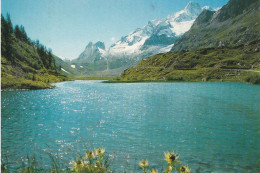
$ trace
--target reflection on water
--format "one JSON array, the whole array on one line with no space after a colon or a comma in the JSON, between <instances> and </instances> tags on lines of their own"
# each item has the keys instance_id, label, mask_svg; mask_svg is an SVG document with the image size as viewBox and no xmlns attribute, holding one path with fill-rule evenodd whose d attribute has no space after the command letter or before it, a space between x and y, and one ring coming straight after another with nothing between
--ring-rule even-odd
<instances>
[{"instance_id":1,"label":"reflection on water","mask_svg":"<svg viewBox=\"0 0 260 173\"><path fill-rule=\"evenodd\" d=\"M161 168L163 162L163 152L174 150L181 155L181 160L189 165L194 171L235 172L256 172L260 171L259 165L260 151L259 145L260 141L260 86L237 83L152 83L106 84L99 81L75 81L71 82L56 83L56 89L48 90L24 91L2 91L2 156L7 156L9 162L15 167L20 167L23 160L29 155L35 154L42 167L49 167L49 153L58 157L66 165L79 154L83 153L87 148L104 147L111 156L115 152L114 162L112 168L118 170L124 169L131 171L137 166L137 160L149 159L151 167Z\"/></svg>"}]
</instances>

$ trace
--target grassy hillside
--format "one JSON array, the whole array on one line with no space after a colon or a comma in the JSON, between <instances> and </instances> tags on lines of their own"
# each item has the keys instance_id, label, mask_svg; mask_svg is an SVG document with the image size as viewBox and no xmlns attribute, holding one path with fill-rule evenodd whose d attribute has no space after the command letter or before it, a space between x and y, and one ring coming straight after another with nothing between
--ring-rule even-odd
<instances>
[{"instance_id":1,"label":"grassy hillside","mask_svg":"<svg viewBox=\"0 0 260 173\"><path fill-rule=\"evenodd\" d=\"M33 68L25 62L18 60L17 59L15 63L12 63L5 58L6 57L1 57L1 88L4 89L38 89L53 88L53 87L50 83L62 81L67 80L67 77L58 73L54 70L48 70L44 68L39 69L35 69Z\"/></svg>"},{"instance_id":2,"label":"grassy hillside","mask_svg":"<svg viewBox=\"0 0 260 173\"><path fill-rule=\"evenodd\" d=\"M61 74L57 69L54 56L51 52L51 49L47 50L45 46L41 45L38 41L33 42L28 38L24 29L22 26L16 26L13 28L9 15L6 20L2 15L1 18L1 39L2 37L1 46L1 89L37 89L50 88L54 87L49 83L56 82L66 80L67 78L66 76Z\"/></svg>"},{"instance_id":3,"label":"grassy hillside","mask_svg":"<svg viewBox=\"0 0 260 173\"><path fill-rule=\"evenodd\" d=\"M58 72L69 77L69 78L73 78L74 76L78 76L80 74L78 70L76 69L78 68L72 68L70 62L65 60L64 62L61 58L60 58L56 56L54 56L55 62L57 69ZM61 70L63 69L66 71Z\"/></svg>"},{"instance_id":4,"label":"grassy hillside","mask_svg":"<svg viewBox=\"0 0 260 173\"><path fill-rule=\"evenodd\" d=\"M138 65L128 69L123 72L118 80L125 81L170 81L244 81L254 83L260 83L260 41L258 40L245 45L241 45L234 47L210 48L205 48L196 50L173 52L152 56L141 61Z\"/></svg>"}]
</instances>

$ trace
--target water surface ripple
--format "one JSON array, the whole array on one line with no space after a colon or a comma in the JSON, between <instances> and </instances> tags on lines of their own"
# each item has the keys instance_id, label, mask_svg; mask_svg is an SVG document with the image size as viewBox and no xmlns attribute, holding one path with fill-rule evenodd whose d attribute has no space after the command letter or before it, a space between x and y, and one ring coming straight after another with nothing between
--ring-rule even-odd
<instances>
[{"instance_id":1,"label":"water surface ripple","mask_svg":"<svg viewBox=\"0 0 260 173\"><path fill-rule=\"evenodd\" d=\"M193 171L202 172L260 172L260 86L237 83L141 83L113 84L101 83L101 81L74 81L70 82L57 83L55 89L47 90L23 91L2 91L1 123L2 137L2 158L8 158L9 165L15 168L21 167L22 161L26 162L26 156L35 154L41 167L49 168L49 154L56 156L63 163L67 164L88 149L99 147L104 147L113 159L112 169L119 171L126 170L131 173L140 171L137 161L143 159L148 159L151 166L160 169L164 163L163 158L164 152L173 150L181 155L181 160L190 166Z\"/></svg>"}]
</instances>

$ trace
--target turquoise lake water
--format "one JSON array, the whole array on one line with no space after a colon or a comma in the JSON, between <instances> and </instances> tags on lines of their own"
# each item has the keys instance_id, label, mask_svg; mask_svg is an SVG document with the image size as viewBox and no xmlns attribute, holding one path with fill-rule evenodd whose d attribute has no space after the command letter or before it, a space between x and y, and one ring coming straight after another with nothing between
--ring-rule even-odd
<instances>
[{"instance_id":1,"label":"turquoise lake water","mask_svg":"<svg viewBox=\"0 0 260 173\"><path fill-rule=\"evenodd\" d=\"M115 84L101 83L101 81L75 81L70 82L56 83L56 89L30 91L26 90L8 91L2 91L1 109L2 157L4 162L8 159L9 168L21 168L22 162L26 162L26 157L35 154L40 167L48 168L50 153L66 164L77 157L77 154L83 154L88 149L100 147L105 147L107 152L113 161L111 168L119 173L123 170L130 172L139 172L138 161L147 158L151 167L161 169L164 162L164 152L173 150L180 155L180 160L191 167L192 172L260 172L260 86L241 83L217 83L133 83Z\"/></svg>"}]
</instances>

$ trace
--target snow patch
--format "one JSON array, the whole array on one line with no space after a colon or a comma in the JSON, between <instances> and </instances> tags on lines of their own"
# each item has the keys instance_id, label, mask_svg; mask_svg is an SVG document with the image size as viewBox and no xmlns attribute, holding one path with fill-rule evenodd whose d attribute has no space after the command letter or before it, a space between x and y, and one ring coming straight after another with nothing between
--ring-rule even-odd
<instances>
[{"instance_id":1,"label":"snow patch","mask_svg":"<svg viewBox=\"0 0 260 173\"><path fill-rule=\"evenodd\" d=\"M174 26L170 28L172 32L176 34L176 36L180 36L186 32L190 29L195 20L190 20L192 21L178 22L171 22L171 25Z\"/></svg>"},{"instance_id":2,"label":"snow patch","mask_svg":"<svg viewBox=\"0 0 260 173\"><path fill-rule=\"evenodd\" d=\"M62 56L57 56L64 61L72 61L70 59Z\"/></svg>"},{"instance_id":3,"label":"snow patch","mask_svg":"<svg viewBox=\"0 0 260 173\"><path fill-rule=\"evenodd\" d=\"M202 10L217 11L209 6L205 6L201 8L203 9Z\"/></svg>"},{"instance_id":4,"label":"snow patch","mask_svg":"<svg viewBox=\"0 0 260 173\"><path fill-rule=\"evenodd\" d=\"M66 60L66 58L62 56L58 56L60 59L65 60Z\"/></svg>"},{"instance_id":5,"label":"snow patch","mask_svg":"<svg viewBox=\"0 0 260 173\"><path fill-rule=\"evenodd\" d=\"M128 42L121 42L121 44L116 44L113 48L112 46L109 50L109 54L116 55L135 55L140 53L140 50L142 46L146 40L146 39L150 37L147 36L146 37L142 37L136 42L134 43L136 44L130 44L130 46ZM128 39L133 41L132 36Z\"/></svg>"},{"instance_id":6,"label":"snow patch","mask_svg":"<svg viewBox=\"0 0 260 173\"><path fill-rule=\"evenodd\" d=\"M62 68L61 67L62 72L63 70L64 72L69 74L69 72Z\"/></svg>"},{"instance_id":7,"label":"snow patch","mask_svg":"<svg viewBox=\"0 0 260 173\"><path fill-rule=\"evenodd\" d=\"M222 7L217 7L212 10L216 11L219 11Z\"/></svg>"},{"instance_id":8,"label":"snow patch","mask_svg":"<svg viewBox=\"0 0 260 173\"><path fill-rule=\"evenodd\" d=\"M159 52L159 53L163 53L168 52L171 50L174 45L175 44L172 44L166 47L161 48Z\"/></svg>"},{"instance_id":9,"label":"snow patch","mask_svg":"<svg viewBox=\"0 0 260 173\"><path fill-rule=\"evenodd\" d=\"M75 69L77 67L75 65L71 65L71 67Z\"/></svg>"},{"instance_id":10,"label":"snow patch","mask_svg":"<svg viewBox=\"0 0 260 173\"><path fill-rule=\"evenodd\" d=\"M98 49L102 56L106 56L107 55L107 51L98 47Z\"/></svg>"}]
</instances>

